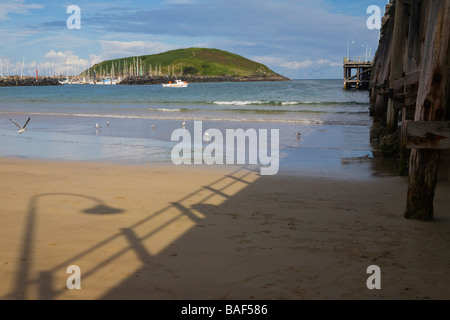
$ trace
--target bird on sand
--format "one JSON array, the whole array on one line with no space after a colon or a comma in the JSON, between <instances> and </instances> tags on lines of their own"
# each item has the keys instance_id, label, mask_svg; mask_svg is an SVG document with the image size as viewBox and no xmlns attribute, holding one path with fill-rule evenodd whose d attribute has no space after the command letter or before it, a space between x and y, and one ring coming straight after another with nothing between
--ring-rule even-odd
<instances>
[{"instance_id":1,"label":"bird on sand","mask_svg":"<svg viewBox=\"0 0 450 320\"><path fill-rule=\"evenodd\" d=\"M20 135L22 133L27 129L25 128L30 120L30 116L26 122L23 127L18 124L18 123L11 119L8 119L13 123L20 129L18 131Z\"/></svg>"}]
</instances>

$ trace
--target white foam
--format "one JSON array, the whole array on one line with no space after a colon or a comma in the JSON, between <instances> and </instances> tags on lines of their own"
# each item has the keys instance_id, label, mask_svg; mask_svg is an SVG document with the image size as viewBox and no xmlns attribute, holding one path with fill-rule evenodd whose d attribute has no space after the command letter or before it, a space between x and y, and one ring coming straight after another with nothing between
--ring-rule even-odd
<instances>
[{"instance_id":1,"label":"white foam","mask_svg":"<svg viewBox=\"0 0 450 320\"><path fill-rule=\"evenodd\" d=\"M214 101L214 104L221 105L234 105L238 106L247 105L263 104L268 103L265 101Z\"/></svg>"},{"instance_id":2,"label":"white foam","mask_svg":"<svg viewBox=\"0 0 450 320\"><path fill-rule=\"evenodd\" d=\"M157 108L153 109L151 108L148 110L153 111L169 112L180 112L181 110L182 109L178 109L174 108L176 109L162 108Z\"/></svg>"},{"instance_id":3,"label":"white foam","mask_svg":"<svg viewBox=\"0 0 450 320\"><path fill-rule=\"evenodd\" d=\"M26 112L27 115L47 116L80 117L130 119L149 119L172 120L187 120L222 121L245 122L287 123L298 124L321 124L330 123L330 121L326 121L322 119L307 117L296 118L278 117L269 116L265 114L252 116L252 115L235 114L227 112L223 114L199 113L165 112L149 114L115 114L107 113L103 114L95 113L79 113L57 112ZM24 112L6 112L0 111L0 114L4 113L13 114L24 114ZM177 109L167 109L172 111Z\"/></svg>"}]
</instances>

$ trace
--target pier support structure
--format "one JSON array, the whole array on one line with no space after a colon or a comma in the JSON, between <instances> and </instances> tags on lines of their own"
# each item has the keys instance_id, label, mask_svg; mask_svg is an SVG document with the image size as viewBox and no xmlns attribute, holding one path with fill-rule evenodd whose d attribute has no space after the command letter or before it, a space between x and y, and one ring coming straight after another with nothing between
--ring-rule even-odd
<instances>
[{"instance_id":1,"label":"pier support structure","mask_svg":"<svg viewBox=\"0 0 450 320\"><path fill-rule=\"evenodd\" d=\"M354 88L364 90L368 90L371 76L372 62L368 61L354 61L347 57L345 57L343 66L344 70L344 89L350 89Z\"/></svg>"},{"instance_id":2,"label":"pier support structure","mask_svg":"<svg viewBox=\"0 0 450 320\"><path fill-rule=\"evenodd\" d=\"M435 190L437 183L442 150L450 150L450 2L446 0L423 1L419 0L391 0L386 7L385 16L382 20L379 45L375 58L370 84L371 113L374 117L372 129L376 126L380 135L376 140L379 140L395 132L400 132L400 154L403 156L407 154L409 158L408 188L406 206L404 217L423 220L433 220L433 205Z\"/></svg>"}]
</instances>

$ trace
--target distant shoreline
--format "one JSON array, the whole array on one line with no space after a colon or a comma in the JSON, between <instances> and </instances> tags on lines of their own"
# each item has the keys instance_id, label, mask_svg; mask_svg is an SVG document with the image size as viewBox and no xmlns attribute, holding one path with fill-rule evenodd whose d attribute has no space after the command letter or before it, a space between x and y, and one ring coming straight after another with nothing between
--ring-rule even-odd
<instances>
[{"instance_id":1,"label":"distant shoreline","mask_svg":"<svg viewBox=\"0 0 450 320\"><path fill-rule=\"evenodd\" d=\"M170 81L174 82L176 79L188 82L189 83L221 82L239 82L262 81L290 81L292 80L283 76L279 75L280 76L273 76L269 77L265 76L250 76L246 77L228 76L182 76L178 77L170 76L156 76L128 77L117 84L124 85L132 85L155 84L162 84L167 83Z\"/></svg>"},{"instance_id":2,"label":"distant shoreline","mask_svg":"<svg viewBox=\"0 0 450 320\"><path fill-rule=\"evenodd\" d=\"M292 81L288 78L280 75L276 76L249 76L245 77L235 76L182 76L178 77L170 76L143 76L135 77L137 76L127 77L116 84L120 85L158 85L173 82L178 79L190 83L201 83L224 82L248 82L257 81L261 82L266 81ZM32 86L53 86L62 85L59 78L49 77L33 78L35 77L27 77L12 76L0 79L0 87ZM110 78L102 78L102 80L110 81ZM98 83L100 86L101 82Z\"/></svg>"}]
</instances>

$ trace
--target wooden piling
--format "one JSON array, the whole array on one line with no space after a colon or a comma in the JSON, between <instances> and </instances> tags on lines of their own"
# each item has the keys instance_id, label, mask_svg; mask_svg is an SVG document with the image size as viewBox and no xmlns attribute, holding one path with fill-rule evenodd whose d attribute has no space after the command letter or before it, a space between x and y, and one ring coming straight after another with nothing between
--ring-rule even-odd
<instances>
[{"instance_id":1,"label":"wooden piling","mask_svg":"<svg viewBox=\"0 0 450 320\"><path fill-rule=\"evenodd\" d=\"M405 217L426 220L433 219L433 199L437 182L441 148L448 148L447 144L439 143L450 130L442 130L450 127L441 122L441 131L434 126L434 131L427 127L429 122L441 121L446 120L446 114L450 114L449 110L450 94L450 58L450 2L446 0L437 0L427 2L428 19L425 23L426 29L426 35L422 52L423 63L419 83L414 121L424 121L423 130L427 139L423 142L423 146L413 148L411 152L407 202Z\"/></svg>"},{"instance_id":2,"label":"wooden piling","mask_svg":"<svg viewBox=\"0 0 450 320\"><path fill-rule=\"evenodd\" d=\"M370 108L373 115L373 122L370 140L380 142L384 135L386 135L387 115L389 97L393 92L389 90L391 57L393 37L392 36L394 27L392 18L390 17L394 15L395 8L391 2L390 4L386 5L385 15L382 20L382 25L380 31L380 38L377 51L374 59L371 73L370 86L371 105Z\"/></svg>"},{"instance_id":3,"label":"wooden piling","mask_svg":"<svg viewBox=\"0 0 450 320\"><path fill-rule=\"evenodd\" d=\"M403 215L407 218L429 220L433 218L433 204L435 189L437 184L441 150L450 148L450 26L450 1L444 0L423 1L419 0L392 0L386 7L386 12L380 32L380 41L378 50L375 56L370 86L374 89L370 92L374 118L374 125L385 124L384 136L394 132L401 119L401 149L409 151L409 171L406 209ZM401 111L401 118L396 118ZM386 90L388 98L385 100Z\"/></svg>"}]
</instances>

